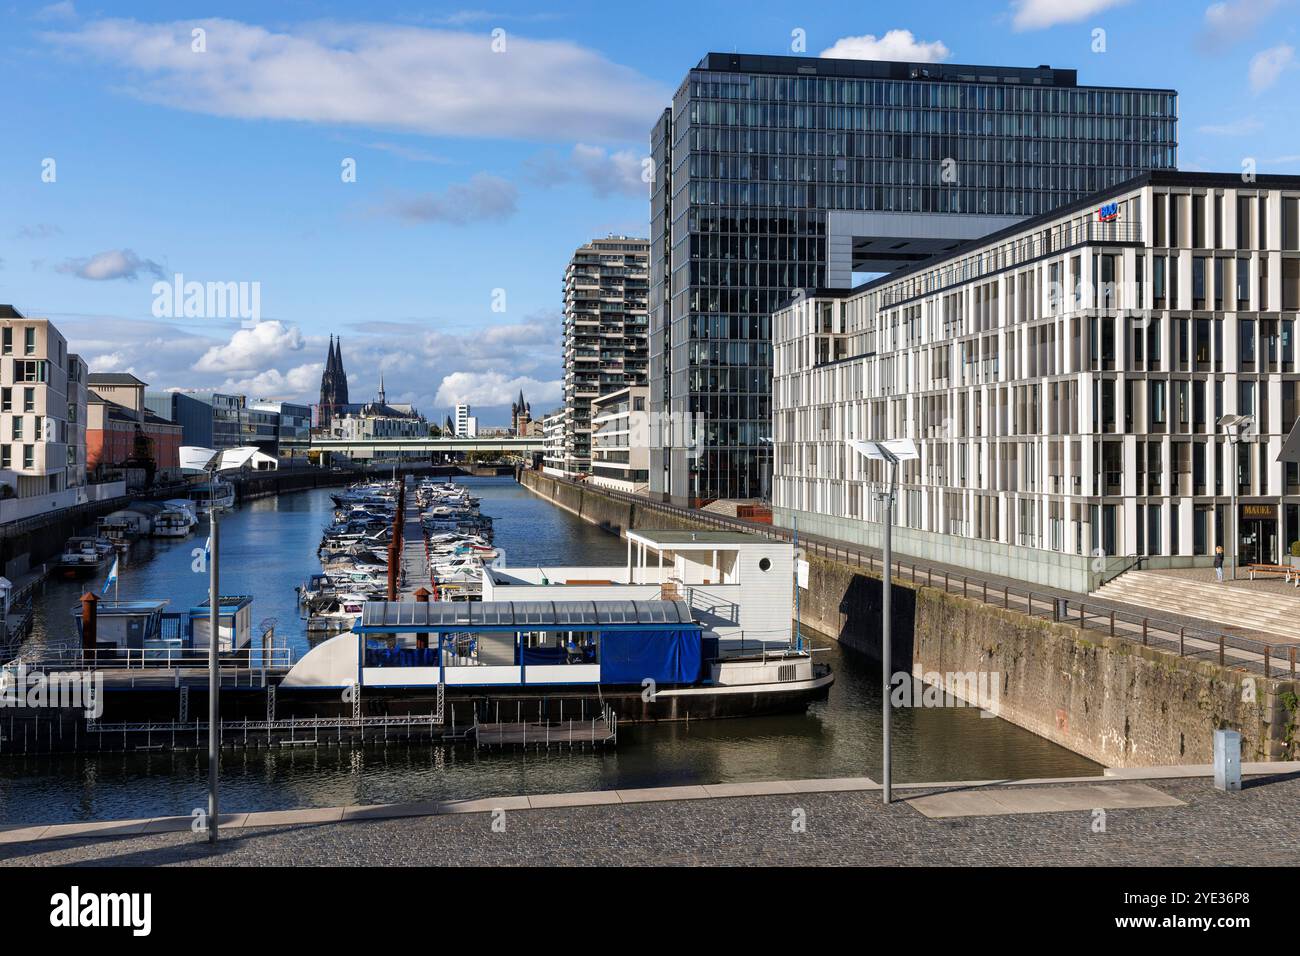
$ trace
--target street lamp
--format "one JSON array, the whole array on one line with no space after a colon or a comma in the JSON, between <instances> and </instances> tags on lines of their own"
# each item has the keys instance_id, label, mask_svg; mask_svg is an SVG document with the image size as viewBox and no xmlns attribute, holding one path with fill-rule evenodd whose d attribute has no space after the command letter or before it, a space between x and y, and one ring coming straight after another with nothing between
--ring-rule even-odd
<instances>
[{"instance_id":1,"label":"street lamp","mask_svg":"<svg viewBox=\"0 0 1300 956\"><path fill-rule=\"evenodd\" d=\"M218 451L198 446L182 446L179 450L180 470L193 474L202 473L208 476L211 501L209 516L210 534L208 554L210 621L208 667L209 749L208 840L214 844L218 838L219 695L220 681L218 664L220 625L219 574L219 524L216 503L216 490L218 475L223 472L238 470L258 458L272 460L254 446L244 446Z\"/></svg>"},{"instance_id":2,"label":"street lamp","mask_svg":"<svg viewBox=\"0 0 1300 956\"><path fill-rule=\"evenodd\" d=\"M897 484L898 466L900 462L920 458L913 440L904 438L884 441L861 441L848 438L847 443L856 451L870 460L885 461L889 467L887 490L884 495L885 506L883 548L883 562L884 568L882 610L882 716L883 720L882 757L882 778L884 804L890 804L892 795L891 752L891 705L890 700L891 666L892 521Z\"/></svg>"},{"instance_id":3,"label":"street lamp","mask_svg":"<svg viewBox=\"0 0 1300 956\"><path fill-rule=\"evenodd\" d=\"M1229 538L1232 564L1232 580L1237 579L1238 563L1238 549L1240 544L1238 506L1237 501L1239 459L1238 445L1249 438L1248 434L1255 422L1254 415L1225 414L1219 418L1217 425L1224 429L1228 439L1228 446L1231 450L1231 503L1232 533Z\"/></svg>"}]
</instances>

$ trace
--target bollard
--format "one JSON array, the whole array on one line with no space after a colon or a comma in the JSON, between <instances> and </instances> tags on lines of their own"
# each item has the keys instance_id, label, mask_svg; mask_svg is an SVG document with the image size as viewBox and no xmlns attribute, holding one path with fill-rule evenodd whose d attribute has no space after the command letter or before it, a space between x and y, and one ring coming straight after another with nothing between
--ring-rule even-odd
<instances>
[{"instance_id":1,"label":"bollard","mask_svg":"<svg viewBox=\"0 0 1300 956\"><path fill-rule=\"evenodd\" d=\"M1216 789L1227 792L1240 791L1241 787L1241 734L1235 731L1222 729L1214 731L1213 746L1214 784Z\"/></svg>"}]
</instances>

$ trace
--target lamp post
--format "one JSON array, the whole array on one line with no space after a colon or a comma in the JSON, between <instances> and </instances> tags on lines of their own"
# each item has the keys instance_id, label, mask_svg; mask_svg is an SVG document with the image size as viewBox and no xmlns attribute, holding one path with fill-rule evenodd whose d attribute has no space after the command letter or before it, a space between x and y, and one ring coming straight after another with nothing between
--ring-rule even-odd
<instances>
[{"instance_id":1,"label":"lamp post","mask_svg":"<svg viewBox=\"0 0 1300 956\"><path fill-rule=\"evenodd\" d=\"M889 472L886 491L883 496L884 508L882 611L882 778L883 803L888 804L892 801L891 734L892 709L890 699L892 659L892 599L892 534L893 512L897 483L898 466L901 461L917 459L919 455L912 439L897 439L886 441L861 441L848 438L848 445L870 460L879 460L887 463Z\"/></svg>"},{"instance_id":2,"label":"lamp post","mask_svg":"<svg viewBox=\"0 0 1300 956\"><path fill-rule=\"evenodd\" d=\"M209 523L210 529L208 555L210 617L209 622L208 674L209 726L208 745L208 808L207 819L208 841L215 844L219 835L218 819L219 745L219 695L220 685L219 662L220 613L219 576L219 521L216 500L217 480L222 472L237 470L252 462L261 453L257 447L247 446L218 451L196 446L181 446L179 455L181 471L208 475L210 499ZM232 621L232 650L235 635Z\"/></svg>"},{"instance_id":3,"label":"lamp post","mask_svg":"<svg viewBox=\"0 0 1300 956\"><path fill-rule=\"evenodd\" d=\"M1224 414L1218 421L1218 426L1224 429L1227 436L1231 459L1230 480L1232 534L1229 538L1233 580L1237 579L1238 567L1238 551L1240 543L1238 506L1237 501L1238 490L1239 444L1247 439L1249 430L1254 424L1255 418L1251 415Z\"/></svg>"}]
</instances>

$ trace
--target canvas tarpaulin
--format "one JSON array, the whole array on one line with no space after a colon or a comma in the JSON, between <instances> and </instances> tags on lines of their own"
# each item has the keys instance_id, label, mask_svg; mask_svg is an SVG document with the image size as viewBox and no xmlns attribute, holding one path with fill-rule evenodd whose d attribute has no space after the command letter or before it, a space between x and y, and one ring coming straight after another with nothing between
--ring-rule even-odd
<instances>
[{"instance_id":1,"label":"canvas tarpaulin","mask_svg":"<svg viewBox=\"0 0 1300 956\"><path fill-rule=\"evenodd\" d=\"M639 684L647 678L664 684L693 683L698 679L701 667L701 635L699 628L687 629L601 631L601 683Z\"/></svg>"}]
</instances>

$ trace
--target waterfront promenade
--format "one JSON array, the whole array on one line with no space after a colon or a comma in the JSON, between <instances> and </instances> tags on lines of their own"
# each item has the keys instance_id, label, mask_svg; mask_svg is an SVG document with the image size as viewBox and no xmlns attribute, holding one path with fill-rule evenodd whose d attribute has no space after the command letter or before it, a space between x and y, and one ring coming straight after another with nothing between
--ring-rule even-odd
<instances>
[{"instance_id":1,"label":"waterfront promenade","mask_svg":"<svg viewBox=\"0 0 1300 956\"><path fill-rule=\"evenodd\" d=\"M867 779L781 782L500 798L455 803L315 809L232 815L215 849L189 830L188 820L140 821L0 831L0 863L7 865L828 865L1297 865L1300 859L1300 765L1291 762L1264 773L1264 765L1251 765L1241 793L1216 792L1204 768L1155 768L1073 780L909 785L895 788L896 803L884 807L878 785Z\"/></svg>"}]
</instances>

